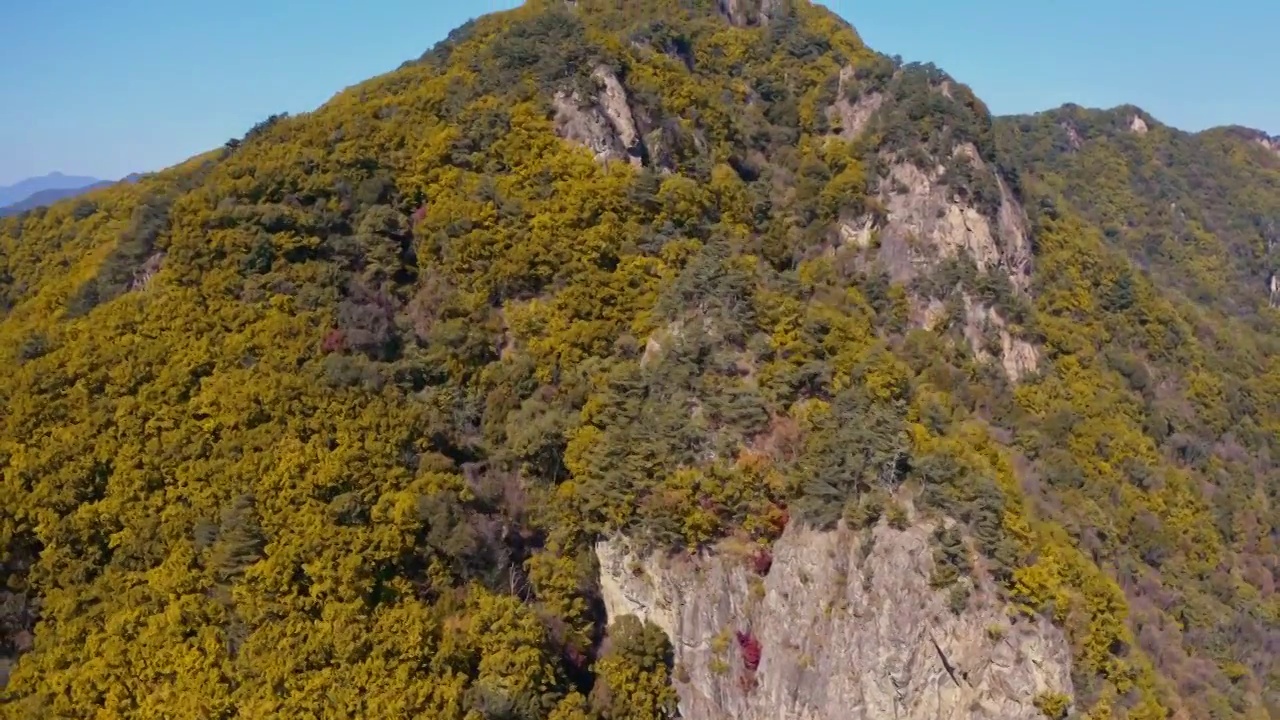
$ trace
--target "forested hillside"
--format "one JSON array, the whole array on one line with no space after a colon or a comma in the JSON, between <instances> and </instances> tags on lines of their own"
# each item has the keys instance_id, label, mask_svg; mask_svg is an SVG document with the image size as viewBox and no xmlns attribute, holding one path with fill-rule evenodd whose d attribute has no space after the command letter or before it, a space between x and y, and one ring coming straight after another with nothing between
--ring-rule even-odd
<instances>
[{"instance_id":1,"label":"forested hillside","mask_svg":"<svg viewBox=\"0 0 1280 720\"><path fill-rule=\"evenodd\" d=\"M1280 286L1273 292L1269 281L1280 268L1280 143L1259 132L1236 127L1218 128L1193 134L1165 126L1135 107L1098 111L1069 106L1035 116L1001 118L998 129L1003 153L1049 195L1063 200L1103 232L1109 244L1125 252L1135 264L1189 301L1237 317L1251 318L1261 305L1280 303Z\"/></svg>"},{"instance_id":2,"label":"forested hillside","mask_svg":"<svg viewBox=\"0 0 1280 720\"><path fill-rule=\"evenodd\" d=\"M1265 134L1228 127L1191 135L1163 125L1134 107L1098 112L1070 106L1036 116L1001 118L997 123L1002 159L1019 173L1030 205L1038 208L1046 230L1038 239L1041 280L1038 303L1057 318L1058 333L1045 335L1048 344L1101 343L1096 367L1129 387L1136 419L1168 468L1189 478L1205 499L1220 552L1214 568L1197 573L1165 557L1166 528L1139 509L1124 555L1104 554L1129 598L1138 643L1215 718L1230 716L1225 704L1242 684L1239 665L1252 665L1274 706L1280 641L1272 584L1276 566L1275 381L1277 377L1277 318L1272 288L1280 205L1280 155ZM1067 501L1062 507L1076 516L1085 540L1108 536L1110 528L1090 518L1087 506ZM1128 460L1117 469L1140 487L1148 486L1151 476ZM1081 418L1072 412L1057 421L1078 429ZM1219 673L1214 681L1209 659L1215 659Z\"/></svg>"},{"instance_id":3,"label":"forested hillside","mask_svg":"<svg viewBox=\"0 0 1280 720\"><path fill-rule=\"evenodd\" d=\"M133 183L0 220L0 653L4 717L390 717L642 720L671 717L682 675L660 630L628 621L605 628L592 543L617 534L667 552L711 551L726 539L764 574L771 544L790 524L856 528L948 517L956 524L936 535L937 585L960 614L979 587L1062 626L1073 647L1073 691L1035 699L1050 718L1263 718L1280 714L1280 598L1275 594L1280 362L1263 258L1274 239L1276 159L1260 143L1228 131L1190 138L1156 125L1142 136L1074 112L1077 141L1061 141L1057 115L995 121L973 93L932 66L902 65L866 49L852 28L807 0L532 1L469 23L415 62L345 91L311 114L272 117L223 147Z\"/></svg>"}]
</instances>

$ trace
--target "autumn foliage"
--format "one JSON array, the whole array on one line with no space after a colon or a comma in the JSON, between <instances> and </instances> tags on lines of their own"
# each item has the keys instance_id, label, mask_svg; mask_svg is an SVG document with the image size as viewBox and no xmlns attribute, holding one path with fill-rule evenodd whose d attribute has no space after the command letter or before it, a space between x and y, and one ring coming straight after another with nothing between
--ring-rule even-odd
<instances>
[{"instance_id":1,"label":"autumn foliage","mask_svg":"<svg viewBox=\"0 0 1280 720\"><path fill-rule=\"evenodd\" d=\"M743 665L746 670L750 672L755 672L759 667L761 658L762 648L758 639L749 631L736 631L735 637L742 654Z\"/></svg>"},{"instance_id":2,"label":"autumn foliage","mask_svg":"<svg viewBox=\"0 0 1280 720\"><path fill-rule=\"evenodd\" d=\"M1188 145L1159 133L1079 152L1079 167L1060 167L1052 122L1012 130L939 70L876 56L832 12L795 0L767 24L735 27L703 0L534 0L465 25L416 62L342 92L312 114L271 117L228 145L136 182L0 221L0 657L11 673L0 697L5 717L385 717L660 720L674 714L671 649L656 628L628 621L604 629L591 553L598 537L621 532L654 548L710 551L729 535L765 547L791 524L830 528L854 518L905 527L907 498L922 516L953 518L955 533L937 537L941 582L971 572L1026 613L1060 624L1072 643L1077 708L1095 718L1261 717L1276 709L1276 508L1280 506L1280 314L1236 289L1247 248L1264 247L1276 169L1227 138L1213 139L1214 152L1248 168L1223 192L1196 193L1200 176L1160 181L1154 166L1126 176L1127 161L1174 165ZM897 282L872 247L840 239L843 224L883 217L887 157L948 168L949 193L991 216L1002 185L1023 198L1036 257L1031 293L1015 296L1002 276L955 257L912 285ZM597 162L593 151L558 137L555 95L590 100L603 65L625 86L646 150L639 163ZM958 289L1008 311L1014 333L1041 348L1041 370L1017 385L973 352L959 325L914 325L926 294L962 317ZM875 93L882 100L862 137L845 137L831 108ZM761 644L747 631L736 638L747 676L759 669ZM980 172L958 160L955 143L970 143L989 160ZM749 560L754 573L778 572L765 549ZM1190 219L1161 214L1176 190ZM1226 205L1251 208L1248 219L1228 223Z\"/></svg>"}]
</instances>

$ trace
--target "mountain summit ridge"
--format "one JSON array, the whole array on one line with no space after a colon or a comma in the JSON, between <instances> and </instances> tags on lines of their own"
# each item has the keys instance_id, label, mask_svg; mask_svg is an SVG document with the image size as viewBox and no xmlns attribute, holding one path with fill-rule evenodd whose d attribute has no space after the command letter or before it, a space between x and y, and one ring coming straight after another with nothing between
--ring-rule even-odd
<instances>
[{"instance_id":1,"label":"mountain summit ridge","mask_svg":"<svg viewBox=\"0 0 1280 720\"><path fill-rule=\"evenodd\" d=\"M520 8L476 19L403 68L345 90L312 113L268 118L223 147L81 201L0 219L0 663L6 717L437 717L446 720L717 720L716 707L834 720L908 708L919 717L1260 718L1280 712L1276 527L1280 496L1280 317L1268 293L1274 168L1258 143L1225 132L1187 138L1145 115L995 118L971 90L932 65L898 62L869 50L845 21L806 0L532 0ZM821 653L869 638L887 650L877 663L844 666ZM685 627L661 597L705 609Z\"/></svg>"}]
</instances>

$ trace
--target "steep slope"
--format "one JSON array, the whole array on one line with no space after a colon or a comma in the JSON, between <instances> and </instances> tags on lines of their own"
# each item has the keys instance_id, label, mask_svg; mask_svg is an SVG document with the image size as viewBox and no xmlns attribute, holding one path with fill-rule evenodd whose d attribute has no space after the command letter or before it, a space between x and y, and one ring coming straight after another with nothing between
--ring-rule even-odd
<instances>
[{"instance_id":1,"label":"steep slope","mask_svg":"<svg viewBox=\"0 0 1280 720\"><path fill-rule=\"evenodd\" d=\"M1169 527L1136 507L1127 510L1136 532L1122 550L1099 538L1115 537L1105 525L1082 531L1097 556L1115 564L1118 579L1129 595L1138 642L1171 678L1199 698L1200 713L1225 717L1242 709L1245 678L1237 675L1245 665L1264 686L1273 714L1280 672L1276 664L1280 633L1274 589L1277 510L1275 396L1279 321L1270 289L1280 203L1280 161L1271 138L1255 131L1227 127L1191 135L1168 127L1133 106L1095 112L1072 106L1034 116L1001 118L997 124L1002 163L1019 172L1031 206L1037 209L1045 230L1037 239L1043 279L1038 299L1043 317L1060 316L1063 321L1041 325L1047 344L1067 350L1094 344L1104 349L1081 380L1095 384L1099 376L1121 379L1132 400L1128 412L1169 468L1186 475L1209 502L1220 549L1200 570L1166 558L1164 542L1149 543ZM1083 430L1084 418L1073 412L1060 416L1059 439L1070 447L1113 441L1114 436ZM1057 481L1109 504L1117 499L1091 489L1078 464L1062 456ZM1075 499L1062 505L1081 527L1095 524L1099 515ZM1152 486L1148 470L1127 460L1118 471L1139 487Z\"/></svg>"},{"instance_id":2,"label":"steep slope","mask_svg":"<svg viewBox=\"0 0 1280 720\"><path fill-rule=\"evenodd\" d=\"M1242 128L1218 128L1194 134L1167 127L1136 107L1100 111L1068 106L1033 116L1000 119L1001 145L1010 162L1023 169L1087 218L1139 265L1198 305L1212 306L1233 315L1255 315L1260 303L1280 303L1280 293L1270 294L1271 282L1280 263L1280 159L1280 143L1263 133Z\"/></svg>"},{"instance_id":3,"label":"steep slope","mask_svg":"<svg viewBox=\"0 0 1280 720\"><path fill-rule=\"evenodd\" d=\"M81 189L104 181L97 178L77 176L68 176L58 172L54 172L44 176L25 179L10 186L0 187L0 207L8 206L25 200L36 194L51 191L72 191Z\"/></svg>"},{"instance_id":4,"label":"steep slope","mask_svg":"<svg viewBox=\"0 0 1280 720\"><path fill-rule=\"evenodd\" d=\"M1221 345L1199 331L1200 310L1108 246L1084 212L1022 186L986 109L969 90L931 66L900 66L871 52L832 14L801 0L533 0L518 10L477 19L401 70L349 89L310 115L271 118L225 147L133 184L0 221L0 542L4 548L0 654L16 662L3 695L5 716L583 718L710 718L748 706L764 718L798 706L825 720L844 697L788 675L793 649L767 645L803 607L780 599L805 567L796 536L868 565L822 582L861 609L895 591L913 624L890 642L911 682L943 700L910 699L913 713L1114 717L1265 717L1275 706L1274 438L1280 407L1265 334L1237 328L1259 369L1245 390L1214 364ZM678 664L673 627L635 621L601 588L620 575L601 542L634 548L635 572L654 574L673 550L725 581L688 601L718 608L763 591L740 630L732 684ZM1013 630L1040 638L1008 683L967 663L1006 660L993 618L1011 612ZM834 636L815 653L890 634L808 615ZM884 668L830 667L830 688L871 688ZM885 557L909 557L913 564L877 581ZM724 687L724 703L698 704L696 690Z\"/></svg>"}]
</instances>

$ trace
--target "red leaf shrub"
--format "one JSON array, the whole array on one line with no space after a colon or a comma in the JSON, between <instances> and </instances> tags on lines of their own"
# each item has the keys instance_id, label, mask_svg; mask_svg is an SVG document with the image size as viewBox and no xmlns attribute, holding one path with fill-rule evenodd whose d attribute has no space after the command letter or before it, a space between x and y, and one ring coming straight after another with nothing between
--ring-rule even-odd
<instances>
[{"instance_id":1,"label":"red leaf shrub","mask_svg":"<svg viewBox=\"0 0 1280 720\"><path fill-rule=\"evenodd\" d=\"M322 343L322 351L326 353L339 352L344 351L346 346L344 333L338 329L332 329L325 337Z\"/></svg>"},{"instance_id":2,"label":"red leaf shrub","mask_svg":"<svg viewBox=\"0 0 1280 720\"><path fill-rule=\"evenodd\" d=\"M771 568L773 560L773 556L771 550L767 548L760 548L752 558L752 568L757 575L764 576L768 574Z\"/></svg>"},{"instance_id":3,"label":"red leaf shrub","mask_svg":"<svg viewBox=\"0 0 1280 720\"><path fill-rule=\"evenodd\" d=\"M736 634L736 638L742 652L744 667L748 670L752 672L756 671L760 664L762 650L760 642L754 636L750 631L744 632L739 630Z\"/></svg>"},{"instance_id":4,"label":"red leaf shrub","mask_svg":"<svg viewBox=\"0 0 1280 720\"><path fill-rule=\"evenodd\" d=\"M566 661L575 671L586 672L590 665L590 656L574 643L571 642L566 645L564 650Z\"/></svg>"}]
</instances>

